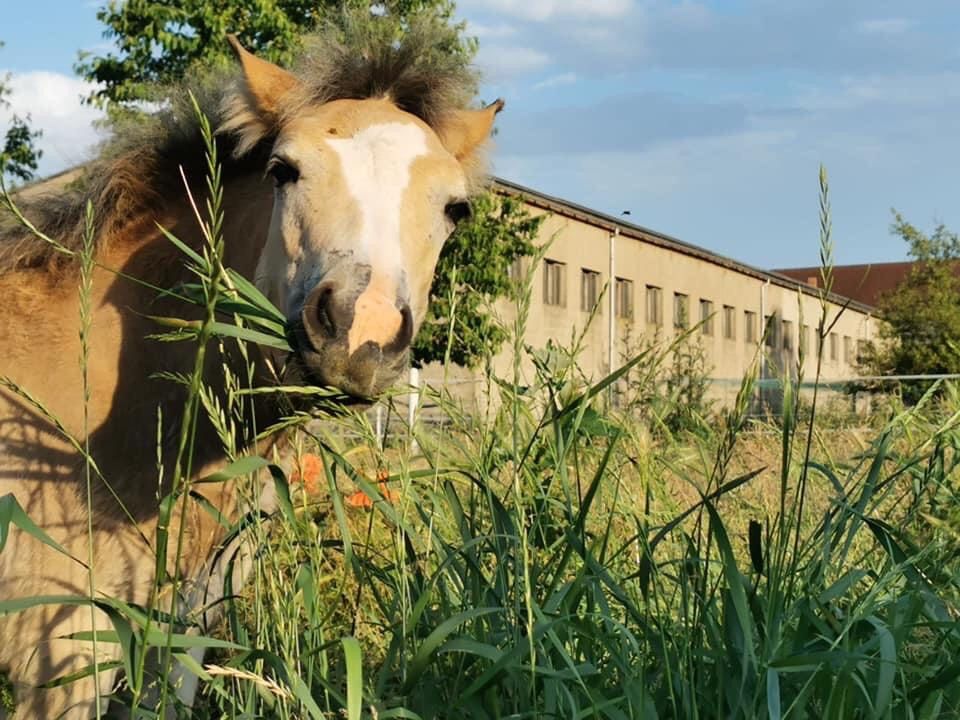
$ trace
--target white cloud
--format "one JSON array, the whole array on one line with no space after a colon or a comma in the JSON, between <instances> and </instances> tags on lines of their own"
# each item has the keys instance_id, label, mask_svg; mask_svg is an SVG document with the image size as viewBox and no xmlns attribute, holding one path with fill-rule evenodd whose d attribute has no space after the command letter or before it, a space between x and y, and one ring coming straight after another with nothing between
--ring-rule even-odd
<instances>
[{"instance_id":1,"label":"white cloud","mask_svg":"<svg viewBox=\"0 0 960 720\"><path fill-rule=\"evenodd\" d=\"M683 0L678 5L663 7L663 13L668 22L676 26L691 30L704 30L716 21L714 15L706 5L688 0Z\"/></svg>"},{"instance_id":2,"label":"white cloud","mask_svg":"<svg viewBox=\"0 0 960 720\"><path fill-rule=\"evenodd\" d=\"M857 25L857 29L860 33L868 35L878 35L889 36L900 35L906 32L914 23L906 18L883 18L862 21Z\"/></svg>"},{"instance_id":3,"label":"white cloud","mask_svg":"<svg viewBox=\"0 0 960 720\"><path fill-rule=\"evenodd\" d=\"M546 89L561 86L575 84L578 78L576 74L572 72L568 72L562 74L556 75L539 82L534 85L534 89Z\"/></svg>"},{"instance_id":4,"label":"white cloud","mask_svg":"<svg viewBox=\"0 0 960 720\"><path fill-rule=\"evenodd\" d=\"M468 0L462 4L464 8L473 7L527 20L543 21L560 16L569 16L581 18L617 18L626 14L633 8L633 0Z\"/></svg>"},{"instance_id":5,"label":"white cloud","mask_svg":"<svg viewBox=\"0 0 960 720\"><path fill-rule=\"evenodd\" d=\"M31 127L44 132L37 145L44 152L40 162L39 174L46 175L83 162L91 157L93 145L100 139L92 123L103 116L100 111L82 103L81 98L89 94L93 88L91 84L63 74L40 71L11 74L9 85L11 93L7 98L10 108L0 108L0 128L5 128L14 114L25 116L29 114Z\"/></svg>"},{"instance_id":6,"label":"white cloud","mask_svg":"<svg viewBox=\"0 0 960 720\"><path fill-rule=\"evenodd\" d=\"M795 0L742 0L729 4L706 0L459 0L458 5L467 16L482 21L487 27L506 22L517 29L509 43L537 48L554 58L564 57L564 67L575 69L581 77L632 71L640 65L662 69L713 73L794 70L834 74L918 70L935 65L946 68L956 63L957 53L946 23L932 23L921 9L904 15L863 12L862 6L874 6L867 0L846 0L831 4L833 21L824 25L821 4ZM814 35L819 39L815 44L806 39ZM956 0L930 0L942 4Z\"/></svg>"},{"instance_id":7,"label":"white cloud","mask_svg":"<svg viewBox=\"0 0 960 720\"><path fill-rule=\"evenodd\" d=\"M909 113L939 107L946 103L960 101L960 72L936 72L938 73L878 74L841 78L836 86L822 84L802 89L795 97L793 101L797 106L810 111L849 111L871 106L883 105L888 108L885 112L890 113L889 108L897 108Z\"/></svg>"},{"instance_id":8,"label":"white cloud","mask_svg":"<svg viewBox=\"0 0 960 720\"><path fill-rule=\"evenodd\" d=\"M500 23L489 25L470 21L468 24L467 33L482 39L498 39L512 36L516 34L517 30L515 27L506 23Z\"/></svg>"},{"instance_id":9,"label":"white cloud","mask_svg":"<svg viewBox=\"0 0 960 720\"><path fill-rule=\"evenodd\" d=\"M549 56L542 52L529 47L509 46L500 46L487 44L481 46L477 59L477 64L489 81L503 81L518 75L540 70L549 64Z\"/></svg>"}]
</instances>

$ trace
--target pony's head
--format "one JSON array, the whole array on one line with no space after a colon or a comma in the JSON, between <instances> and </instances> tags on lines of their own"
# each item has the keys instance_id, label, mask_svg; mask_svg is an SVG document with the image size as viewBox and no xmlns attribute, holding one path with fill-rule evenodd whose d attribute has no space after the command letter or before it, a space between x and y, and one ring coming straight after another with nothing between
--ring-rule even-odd
<instances>
[{"instance_id":1,"label":"pony's head","mask_svg":"<svg viewBox=\"0 0 960 720\"><path fill-rule=\"evenodd\" d=\"M450 110L433 123L399 107L388 91L378 95L317 100L294 75L251 54L230 39L243 68L240 90L231 102L226 129L251 138L250 144L266 138L270 146L265 170L273 185L273 203L268 235L256 269L256 284L287 316L301 366L313 380L361 397L373 397L394 382L406 365L410 344L426 313L430 288L440 251L459 221L469 215L468 193L474 157L490 133L500 101L480 110Z\"/></svg>"}]
</instances>

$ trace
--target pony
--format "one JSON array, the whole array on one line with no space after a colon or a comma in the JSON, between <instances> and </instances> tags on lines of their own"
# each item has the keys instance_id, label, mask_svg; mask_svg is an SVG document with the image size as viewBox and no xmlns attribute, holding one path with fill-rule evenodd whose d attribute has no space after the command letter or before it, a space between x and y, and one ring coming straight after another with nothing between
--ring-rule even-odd
<instances>
[{"instance_id":1,"label":"pony","mask_svg":"<svg viewBox=\"0 0 960 720\"><path fill-rule=\"evenodd\" d=\"M444 242L469 211L470 197L482 184L485 146L502 101L474 110L475 75L413 26L402 40L375 35L352 45L330 31L306 43L303 58L287 70L257 57L229 37L239 68L228 81L218 74L201 84L198 101L213 119L222 164L224 264L249 279L284 313L295 348L290 354L261 346L242 356L228 345L210 347L204 367L204 382L223 393L226 367L242 375L246 361L260 384L312 381L358 398L376 398L407 368L410 345L427 310L432 277ZM42 187L20 194L24 216L74 254L60 252L16 223L0 218L0 498L11 495L37 525L76 559L92 558L97 595L146 606L153 582L159 497L165 494L176 452L185 390L168 378L189 373L197 353L193 343L157 343L155 316L200 317L167 291L193 279L182 252L167 239L161 227L196 249L205 243L191 203L206 193L203 145L197 119L184 102L175 98L161 113L122 131L83 172L83 179L44 193ZM0 669L15 689L17 718L89 718L100 687L92 676L59 686L52 682L93 664L92 646L70 634L111 628L106 614L83 606L51 604L0 617ZM65 595L90 597L88 569L12 524L0 560L0 599ZM178 571L182 578L212 578L211 560L222 541L222 529L207 513L188 507L171 521L188 543ZM88 202L95 216L85 391L81 362L79 264ZM202 477L225 465L223 443L208 420L197 425L192 476ZM196 486L208 500L227 514L242 508L233 485L221 483ZM280 418L281 406L266 393L243 419L244 428L269 426ZM100 471L88 499L85 446ZM100 661L117 659L100 643Z\"/></svg>"}]
</instances>

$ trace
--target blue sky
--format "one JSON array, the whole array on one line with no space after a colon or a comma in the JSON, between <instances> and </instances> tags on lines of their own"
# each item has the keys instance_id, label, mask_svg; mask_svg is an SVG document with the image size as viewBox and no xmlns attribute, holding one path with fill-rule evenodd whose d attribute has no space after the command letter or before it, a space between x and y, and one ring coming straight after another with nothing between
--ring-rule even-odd
<instances>
[{"instance_id":1,"label":"blue sky","mask_svg":"<svg viewBox=\"0 0 960 720\"><path fill-rule=\"evenodd\" d=\"M493 169L504 178L614 214L628 208L636 222L761 267L817 264L817 169L822 161L830 173L837 261L844 263L902 260L904 243L888 234L892 206L925 229L940 221L960 230L955 164L960 160L960 43L960 6L953 0L927 0L921 3L885 0L459 0L457 10L480 40L484 100L503 95L508 104L500 123ZM108 51L95 15L99 1L35 0L5 5L0 70L12 73L14 111L29 112L44 131L45 173L89 158L96 112L77 101L87 89L71 72L79 50Z\"/></svg>"}]
</instances>

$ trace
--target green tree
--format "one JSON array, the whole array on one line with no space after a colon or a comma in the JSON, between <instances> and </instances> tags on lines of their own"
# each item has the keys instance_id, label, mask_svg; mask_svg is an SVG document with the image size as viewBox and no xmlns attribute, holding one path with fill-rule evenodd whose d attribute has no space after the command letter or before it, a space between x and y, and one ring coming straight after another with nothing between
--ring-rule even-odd
<instances>
[{"instance_id":1,"label":"green tree","mask_svg":"<svg viewBox=\"0 0 960 720\"><path fill-rule=\"evenodd\" d=\"M535 242L543 216L533 217L520 199L488 192L472 200L472 216L463 222L444 247L431 290L431 308L413 345L414 362L421 363L444 360L449 346L450 360L464 367L473 366L485 356L496 352L506 339L506 332L489 312L491 303L498 298L514 298L519 287L511 272L511 265L520 258L532 255L536 249Z\"/></svg>"},{"instance_id":2,"label":"green tree","mask_svg":"<svg viewBox=\"0 0 960 720\"><path fill-rule=\"evenodd\" d=\"M42 153L35 145L35 141L40 137L41 133L30 128L29 123L29 115L25 118L14 115L8 128L3 136L3 145L0 149L0 175L10 177L15 180L26 181L32 179ZM6 98L10 92L8 84L10 76L1 76L0 81L0 108L10 107ZM4 43L0 42L0 48Z\"/></svg>"},{"instance_id":3,"label":"green tree","mask_svg":"<svg viewBox=\"0 0 960 720\"><path fill-rule=\"evenodd\" d=\"M381 7L382 11L403 18L414 12L430 9L446 22L451 22L454 6L450 0L391 0L375 3L364 0L219 0L111 0L97 11L97 17L105 26L104 37L115 42L116 51L102 56L82 52L75 69L82 77L99 85L89 99L99 105L155 100L163 87L179 82L193 66L230 62L233 56L224 40L226 33L234 33L249 50L270 61L282 65L288 64L298 48L300 37L333 12L373 5ZM475 42L464 38L461 50L469 59L475 51ZM454 27L461 31L462 23Z\"/></svg>"},{"instance_id":4,"label":"green tree","mask_svg":"<svg viewBox=\"0 0 960 720\"><path fill-rule=\"evenodd\" d=\"M957 274L960 257L960 237L941 224L929 236L908 222L897 212L890 232L901 237L908 245L908 254L914 264L909 273L897 288L881 297L877 305L881 320L878 341L867 348L861 361L868 373L879 375L904 375L960 373L960 278ZM915 401L930 386L927 382L903 382L902 389L904 400Z\"/></svg>"},{"instance_id":5,"label":"green tree","mask_svg":"<svg viewBox=\"0 0 960 720\"><path fill-rule=\"evenodd\" d=\"M96 15L106 27L104 35L115 42L117 51L103 56L83 55L76 69L86 79L99 85L90 100L115 112L135 102L163 98L163 87L178 83L194 67L233 61L224 36L229 32L236 34L244 45L262 57L284 66L291 61L303 35L320 21L346 9L370 8L397 19L396 32L403 32L406 19L417 13L429 13L433 20L447 24L455 31L449 47L439 48L469 63L476 53L477 41L464 35L465 24L455 22L453 0L243 0L110 0ZM494 299L511 296L514 289L509 270L515 259L532 253L540 221L531 217L519 200L486 194L473 201L473 217L463 222L442 253L434 282L431 310L414 345L414 361L421 363L444 359L448 343L452 292L456 294L451 360L465 366L475 365L483 356L497 352L506 336L488 311Z\"/></svg>"}]
</instances>

